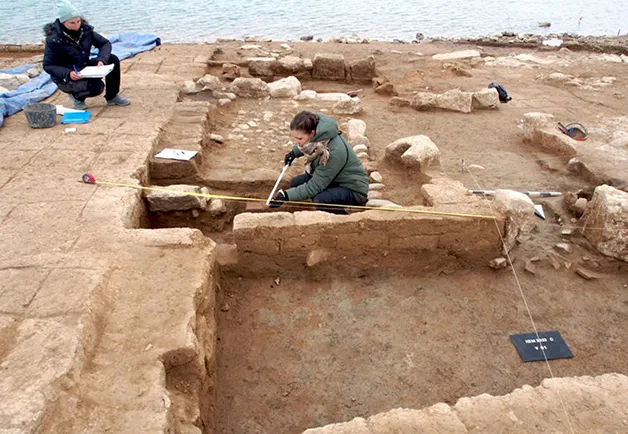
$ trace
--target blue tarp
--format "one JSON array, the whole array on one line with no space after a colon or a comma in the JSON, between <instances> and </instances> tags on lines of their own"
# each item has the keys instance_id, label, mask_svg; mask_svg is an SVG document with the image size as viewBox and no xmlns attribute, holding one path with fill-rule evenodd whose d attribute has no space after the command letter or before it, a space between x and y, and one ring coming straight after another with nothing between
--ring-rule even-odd
<instances>
[{"instance_id":1,"label":"blue tarp","mask_svg":"<svg viewBox=\"0 0 628 434\"><path fill-rule=\"evenodd\" d=\"M40 101L50 96L57 90L57 86L52 82L50 76L46 72L42 72L40 75L30 80L16 89L6 93L0 94L0 126L2 125L5 117L16 113L23 109L26 105ZM122 60L133 56L141 52L148 51L161 44L159 37L149 34L127 33L111 36L109 39L112 44L112 52ZM28 64L5 70L0 70L0 73L13 74L21 74L36 65ZM98 53L95 49L91 54Z\"/></svg>"}]
</instances>

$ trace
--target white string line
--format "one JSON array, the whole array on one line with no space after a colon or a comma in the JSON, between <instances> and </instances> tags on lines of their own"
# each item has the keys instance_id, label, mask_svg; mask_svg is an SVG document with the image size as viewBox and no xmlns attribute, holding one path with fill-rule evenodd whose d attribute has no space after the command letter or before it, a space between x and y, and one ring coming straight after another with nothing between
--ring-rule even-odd
<instances>
[{"instance_id":1,"label":"white string line","mask_svg":"<svg viewBox=\"0 0 628 434\"><path fill-rule=\"evenodd\" d=\"M552 370L543 345L540 339L536 325L531 313L527 300L525 296L520 282L512 262L511 257L506 246L504 238L496 218L494 222L503 247L503 250L506 256L511 269L521 297L541 350L550 375L553 380L555 377ZM565 414L568 425L572 434L575 434L566 406L562 398L561 392L557 389L557 395L561 403L562 408ZM473 175L467 168L467 170L480 190L482 188ZM494 209L491 201L488 201L489 207L491 208L491 212L496 213Z\"/></svg>"},{"instance_id":2,"label":"white string line","mask_svg":"<svg viewBox=\"0 0 628 434\"><path fill-rule=\"evenodd\" d=\"M569 160L573 158L582 157L587 155L580 153L575 154L571 155L555 156L557 155L552 156L540 155L536 154L535 157L539 160ZM502 152L500 153L493 153L493 155L498 156L504 155L508 154L523 157L525 156L514 152ZM465 152L465 155L482 155L486 158L486 154L480 151L472 152ZM451 152L455 152L455 150L450 150ZM474 162L470 164L475 164ZM534 161L537 162L537 160Z\"/></svg>"}]
</instances>

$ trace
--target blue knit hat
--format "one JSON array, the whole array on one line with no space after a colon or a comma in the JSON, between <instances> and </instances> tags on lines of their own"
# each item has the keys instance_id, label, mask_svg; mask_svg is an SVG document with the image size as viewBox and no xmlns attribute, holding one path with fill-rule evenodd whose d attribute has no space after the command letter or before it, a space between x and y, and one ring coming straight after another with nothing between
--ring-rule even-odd
<instances>
[{"instance_id":1,"label":"blue knit hat","mask_svg":"<svg viewBox=\"0 0 628 434\"><path fill-rule=\"evenodd\" d=\"M67 0L56 0L56 4L58 11L58 18L62 23L72 18L81 16L76 8Z\"/></svg>"}]
</instances>

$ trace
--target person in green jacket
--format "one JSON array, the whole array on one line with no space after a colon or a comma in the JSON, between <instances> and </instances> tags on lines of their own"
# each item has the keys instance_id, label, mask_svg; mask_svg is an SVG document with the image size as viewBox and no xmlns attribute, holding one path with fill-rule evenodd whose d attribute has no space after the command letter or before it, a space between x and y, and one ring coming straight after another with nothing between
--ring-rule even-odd
<instances>
[{"instance_id":1,"label":"person in green jacket","mask_svg":"<svg viewBox=\"0 0 628 434\"><path fill-rule=\"evenodd\" d=\"M367 202L368 184L368 176L361 162L353 150L342 136L336 121L324 114L302 111L293 118L290 125L290 136L294 143L292 150L285 155L284 163L289 166L297 158L306 156L306 172L293 178L290 182L291 189L280 190L273 198L269 206L273 208L280 206L287 201L302 201L310 199L317 204L316 209L337 214L348 214L342 206L328 206L324 204L347 205L363 205Z\"/></svg>"}]
</instances>

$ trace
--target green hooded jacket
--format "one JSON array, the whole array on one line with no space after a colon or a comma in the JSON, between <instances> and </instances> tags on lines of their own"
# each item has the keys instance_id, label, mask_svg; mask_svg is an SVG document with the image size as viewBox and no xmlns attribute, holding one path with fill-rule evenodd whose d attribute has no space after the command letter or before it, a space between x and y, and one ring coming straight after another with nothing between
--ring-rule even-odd
<instances>
[{"instance_id":1,"label":"green hooded jacket","mask_svg":"<svg viewBox=\"0 0 628 434\"><path fill-rule=\"evenodd\" d=\"M310 141L320 141L329 140L327 147L329 156L326 166L320 163L321 156L317 156L311 163L312 178L304 184L285 190L289 201L300 201L312 198L332 186L340 186L351 190L359 203L366 203L368 191L368 176L361 162L351 147L340 134L339 127L335 120L321 113L316 114L319 120L316 133ZM293 151L298 158L304 155L297 145L293 145Z\"/></svg>"}]
</instances>

